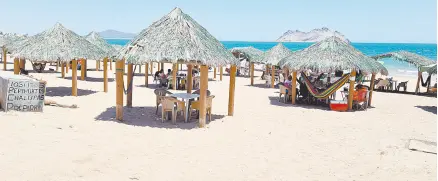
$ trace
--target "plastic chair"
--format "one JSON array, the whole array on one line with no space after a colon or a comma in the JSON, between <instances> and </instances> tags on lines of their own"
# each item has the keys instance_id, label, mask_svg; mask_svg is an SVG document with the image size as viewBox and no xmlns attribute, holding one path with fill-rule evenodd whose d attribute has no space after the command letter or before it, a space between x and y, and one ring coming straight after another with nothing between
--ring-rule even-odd
<instances>
[{"instance_id":1,"label":"plastic chair","mask_svg":"<svg viewBox=\"0 0 438 181\"><path fill-rule=\"evenodd\" d=\"M280 93L279 92L279 97L278 101L281 102L281 98L283 94L284 96L284 103L286 103L289 96L289 94L291 91L292 90L288 88L283 85L279 85Z\"/></svg>"},{"instance_id":2,"label":"plastic chair","mask_svg":"<svg viewBox=\"0 0 438 181\"><path fill-rule=\"evenodd\" d=\"M162 89L156 89L155 88L154 93L156 96L156 114L158 114L158 106L162 103L162 99L167 95L173 94L172 93L166 90Z\"/></svg>"},{"instance_id":3,"label":"plastic chair","mask_svg":"<svg viewBox=\"0 0 438 181\"><path fill-rule=\"evenodd\" d=\"M367 110L368 106L369 95L369 91L361 91L358 96L358 100L357 100L353 102L353 106L357 107L356 108L356 110Z\"/></svg>"},{"instance_id":4,"label":"plastic chair","mask_svg":"<svg viewBox=\"0 0 438 181\"><path fill-rule=\"evenodd\" d=\"M212 101L215 96L207 96L206 105L206 111L208 118L209 116L209 121L211 121L212 117ZM193 101L190 106L190 110L196 110L198 113L200 109L200 102L199 100L197 101ZM189 120L191 117L191 111L189 111Z\"/></svg>"}]
</instances>

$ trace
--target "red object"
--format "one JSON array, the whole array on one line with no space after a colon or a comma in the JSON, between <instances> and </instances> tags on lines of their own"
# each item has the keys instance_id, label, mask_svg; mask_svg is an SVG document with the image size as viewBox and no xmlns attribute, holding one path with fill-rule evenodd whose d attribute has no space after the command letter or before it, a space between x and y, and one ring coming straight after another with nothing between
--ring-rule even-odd
<instances>
[{"instance_id":1,"label":"red object","mask_svg":"<svg viewBox=\"0 0 438 181\"><path fill-rule=\"evenodd\" d=\"M348 105L347 101L334 101L334 100L330 102L330 106L331 110L338 111L347 111L348 109Z\"/></svg>"}]
</instances>

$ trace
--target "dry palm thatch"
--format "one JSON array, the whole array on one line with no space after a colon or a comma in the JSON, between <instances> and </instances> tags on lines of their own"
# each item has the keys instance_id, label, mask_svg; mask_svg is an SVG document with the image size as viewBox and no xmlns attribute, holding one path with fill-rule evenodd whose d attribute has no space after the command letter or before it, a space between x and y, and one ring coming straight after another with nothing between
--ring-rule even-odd
<instances>
[{"instance_id":1,"label":"dry palm thatch","mask_svg":"<svg viewBox=\"0 0 438 181\"><path fill-rule=\"evenodd\" d=\"M270 49L264 53L263 58L263 62L266 62L266 64L273 65L278 65L278 64L281 60L282 59L291 55L292 53L292 51L284 46L282 43L278 43L278 44Z\"/></svg>"},{"instance_id":2,"label":"dry palm thatch","mask_svg":"<svg viewBox=\"0 0 438 181\"><path fill-rule=\"evenodd\" d=\"M399 51L395 52L391 52L374 56L371 57L377 60L383 58L393 58L397 60L406 62L415 66L418 68L422 66L425 66L430 65L436 63L436 62L430 59L420 55L413 53L405 51Z\"/></svg>"},{"instance_id":3,"label":"dry palm thatch","mask_svg":"<svg viewBox=\"0 0 438 181\"><path fill-rule=\"evenodd\" d=\"M176 8L167 15L144 30L123 49L119 58L124 58L127 62L135 64L142 64L146 62L186 63L202 64L212 66L224 66L230 64L237 64L238 60L215 38L211 34L188 15L183 13L180 8Z\"/></svg>"},{"instance_id":4,"label":"dry palm thatch","mask_svg":"<svg viewBox=\"0 0 438 181\"><path fill-rule=\"evenodd\" d=\"M437 74L437 64L435 64L437 63L425 66L420 67L419 70L422 72L427 72L429 74Z\"/></svg>"},{"instance_id":5,"label":"dry palm thatch","mask_svg":"<svg viewBox=\"0 0 438 181\"><path fill-rule=\"evenodd\" d=\"M98 47L105 52L108 57L111 57L117 55L117 50L112 46L97 33L93 31L91 32L84 38L94 45Z\"/></svg>"},{"instance_id":6,"label":"dry palm thatch","mask_svg":"<svg viewBox=\"0 0 438 181\"><path fill-rule=\"evenodd\" d=\"M55 26L50 29L38 34L31 37L21 45L14 50L14 54L19 57L28 59L32 61L39 62L55 62L58 60L65 61L69 61L77 58L100 59L105 56L105 52L100 49L72 31L65 28L60 23L56 23Z\"/></svg>"},{"instance_id":7,"label":"dry palm thatch","mask_svg":"<svg viewBox=\"0 0 438 181\"><path fill-rule=\"evenodd\" d=\"M242 57L247 59L251 62L258 63L265 63L263 62L262 61L262 57L264 52L251 46L249 47L237 47L233 48L230 50L232 54L239 55L239 53Z\"/></svg>"},{"instance_id":8,"label":"dry palm thatch","mask_svg":"<svg viewBox=\"0 0 438 181\"><path fill-rule=\"evenodd\" d=\"M13 33L7 33L5 34L1 34L0 37L0 47L1 47L5 46L8 50L9 51L13 51L14 47L15 47L22 44L22 43L28 39L27 35L20 35Z\"/></svg>"},{"instance_id":9,"label":"dry palm thatch","mask_svg":"<svg viewBox=\"0 0 438 181\"><path fill-rule=\"evenodd\" d=\"M334 72L338 70L345 70L354 69L362 71L364 73L376 73L380 71L380 70L376 68L378 62L369 57L366 56L362 53L349 44L336 37L332 36L325 39L324 40L314 44L307 48L299 51L294 52L289 56L281 60L278 65L281 67L286 67L294 71L309 70L320 72Z\"/></svg>"}]
</instances>

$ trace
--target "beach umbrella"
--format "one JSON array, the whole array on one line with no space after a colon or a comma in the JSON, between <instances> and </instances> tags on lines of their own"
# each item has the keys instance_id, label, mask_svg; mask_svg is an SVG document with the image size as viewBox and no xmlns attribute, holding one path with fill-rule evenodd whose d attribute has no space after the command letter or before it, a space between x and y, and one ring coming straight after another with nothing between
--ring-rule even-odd
<instances>
[{"instance_id":1,"label":"beach umbrella","mask_svg":"<svg viewBox=\"0 0 438 181\"><path fill-rule=\"evenodd\" d=\"M92 44L86 40L82 37L73 32L74 31L69 30L59 23L56 23L53 27L45 31L31 37L26 41L15 49L14 52L15 55L36 62L57 62L58 60L66 62L71 60L80 58L93 59L99 59L105 56L105 52L98 47Z\"/></svg>"},{"instance_id":2,"label":"beach umbrella","mask_svg":"<svg viewBox=\"0 0 438 181\"><path fill-rule=\"evenodd\" d=\"M85 39L91 43L99 48L106 53L108 57L110 57L114 56L118 54L118 51L104 39L97 33L93 31L86 36L85 35Z\"/></svg>"},{"instance_id":3,"label":"beach umbrella","mask_svg":"<svg viewBox=\"0 0 438 181\"><path fill-rule=\"evenodd\" d=\"M272 70L271 75L271 88L274 88L275 79L274 74L275 76L275 68L282 59L291 55L292 53L292 51L284 46L282 43L278 43L278 44L267 51L263 54L262 61L266 63L267 64L266 68L267 72L265 73L268 73L269 65L270 65Z\"/></svg>"},{"instance_id":4,"label":"beach umbrella","mask_svg":"<svg viewBox=\"0 0 438 181\"><path fill-rule=\"evenodd\" d=\"M422 66L420 67L420 71L422 72L426 72L431 75L433 74L437 74L437 64L430 64L432 65Z\"/></svg>"},{"instance_id":5,"label":"beach umbrella","mask_svg":"<svg viewBox=\"0 0 438 181\"><path fill-rule=\"evenodd\" d=\"M56 23L53 27L29 38L23 43L14 49L14 56L27 59L29 59L34 66L39 65L35 63L57 62L55 63L62 62L62 75L64 78L64 63L67 62L72 61L72 95L77 97L77 73L76 69L77 59L82 59L81 72L81 79L85 81L86 69L86 59L93 59L97 60L106 56L105 52L98 47L92 44L82 37L64 27L60 23Z\"/></svg>"},{"instance_id":6,"label":"beach umbrella","mask_svg":"<svg viewBox=\"0 0 438 181\"><path fill-rule=\"evenodd\" d=\"M250 72L250 77L251 85L255 84L254 83L254 65L255 63L259 64L263 64L263 54L264 52L251 46L249 47L237 47L233 48L230 50L231 52L236 58L245 59L249 62L250 62L249 68Z\"/></svg>"},{"instance_id":7,"label":"beach umbrella","mask_svg":"<svg viewBox=\"0 0 438 181\"><path fill-rule=\"evenodd\" d=\"M354 86L354 79L357 71L361 71L365 73L374 73L379 71L376 67L378 62L367 56L346 42L334 36L332 36L314 44L307 48L293 53L279 62L279 66L288 68L294 72L294 78L297 71L311 70L315 72L334 72L340 70L352 70L351 74L350 83L349 106L350 110L352 107L352 94ZM293 93L296 88L292 88ZM293 100L294 96L292 96Z\"/></svg>"},{"instance_id":8,"label":"beach umbrella","mask_svg":"<svg viewBox=\"0 0 438 181\"><path fill-rule=\"evenodd\" d=\"M426 57L413 53L406 51L395 51L397 52L392 52L376 55L371 57L377 60L384 58L392 58L396 60L406 62L417 67L418 69L418 77L415 91L417 94L420 90L420 84L422 73L422 72L426 70L427 69L421 69L421 67L430 65L435 64L436 64L436 61L434 61Z\"/></svg>"},{"instance_id":9,"label":"beach umbrella","mask_svg":"<svg viewBox=\"0 0 438 181\"><path fill-rule=\"evenodd\" d=\"M12 52L16 46L20 45L28 38L27 35L20 35L13 33L6 33L4 34L0 32L0 46L2 49L2 54L3 66L4 64L3 69L6 70L7 61L6 60L6 55L8 52Z\"/></svg>"},{"instance_id":10,"label":"beach umbrella","mask_svg":"<svg viewBox=\"0 0 438 181\"><path fill-rule=\"evenodd\" d=\"M130 73L130 70L133 64L142 64L150 62L157 62L170 63L174 64L173 79L173 84L175 89L176 73L176 65L179 63L188 64L188 92L190 91L192 82L191 77L191 68L193 64L201 65L200 101L201 99L200 124L202 128L205 124L205 115L206 87L208 83L207 75L208 71L208 66L217 67L225 66L232 64L231 69L230 94L229 115L232 115L232 110L234 99L234 80L236 65L238 61L224 46L203 27L187 14L183 13L180 8L175 8L168 14L145 29L123 49L119 58L124 58L128 65L128 76L131 76L128 80L128 87L131 91L128 91L128 106L132 104L132 84L132 69ZM121 120L120 114L116 114L117 119ZM118 63L120 67L124 63ZM118 91L123 90L120 86ZM122 81L120 76L118 80Z\"/></svg>"}]
</instances>

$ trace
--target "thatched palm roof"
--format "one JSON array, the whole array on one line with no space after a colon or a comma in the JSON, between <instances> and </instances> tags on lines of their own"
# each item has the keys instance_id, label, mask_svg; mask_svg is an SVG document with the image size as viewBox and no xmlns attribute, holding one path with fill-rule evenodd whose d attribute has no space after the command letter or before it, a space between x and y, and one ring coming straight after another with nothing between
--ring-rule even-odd
<instances>
[{"instance_id":1,"label":"thatched palm roof","mask_svg":"<svg viewBox=\"0 0 438 181\"><path fill-rule=\"evenodd\" d=\"M248 59L250 62L259 63L265 63L263 62L262 61L262 57L264 52L261 50L255 48L251 46L249 47L235 47L230 50L232 54L239 54L243 55L243 57Z\"/></svg>"},{"instance_id":2,"label":"thatched palm roof","mask_svg":"<svg viewBox=\"0 0 438 181\"><path fill-rule=\"evenodd\" d=\"M263 58L263 62L266 62L266 64L273 65L278 65L278 64L281 60L282 59L291 55L292 53L292 51L286 47L281 43L278 43L278 44L270 49L264 53Z\"/></svg>"},{"instance_id":3,"label":"thatched palm roof","mask_svg":"<svg viewBox=\"0 0 438 181\"><path fill-rule=\"evenodd\" d=\"M310 70L318 72L334 72L338 70L343 70L354 69L359 70L365 73L377 73L382 71L376 67L378 62L367 56L362 53L346 42L343 41L337 37L332 36L314 44L309 47L299 51L294 52L289 56L283 59L279 62L279 66L288 68L292 70L298 71L305 70Z\"/></svg>"},{"instance_id":4,"label":"thatched palm roof","mask_svg":"<svg viewBox=\"0 0 438 181\"><path fill-rule=\"evenodd\" d=\"M121 57L125 58L128 63L141 64L153 61L157 62L176 63L189 63L202 64L212 66L222 66L230 64L235 64L239 61L215 38L203 27L188 15L182 12L180 8L176 8L143 31L124 48L121 53Z\"/></svg>"},{"instance_id":5,"label":"thatched palm roof","mask_svg":"<svg viewBox=\"0 0 438 181\"><path fill-rule=\"evenodd\" d=\"M426 65L428 66L423 66L419 68L421 72L426 72L430 74L437 74L437 64L435 63L436 64Z\"/></svg>"},{"instance_id":6,"label":"thatched palm roof","mask_svg":"<svg viewBox=\"0 0 438 181\"><path fill-rule=\"evenodd\" d=\"M405 51L399 51L395 52L391 52L383 54L373 56L371 57L377 60L383 58L393 58L400 61L403 61L416 66L418 68L422 66L430 65L436 63L436 62L430 59L420 55L413 53Z\"/></svg>"},{"instance_id":7,"label":"thatched palm roof","mask_svg":"<svg viewBox=\"0 0 438 181\"><path fill-rule=\"evenodd\" d=\"M54 62L58 60L65 61L69 61L73 59L78 58L100 59L105 56L105 52L100 49L72 31L65 28L60 23L56 23L54 27L31 37L21 45L14 50L14 55L21 57L34 61Z\"/></svg>"},{"instance_id":8,"label":"thatched palm roof","mask_svg":"<svg viewBox=\"0 0 438 181\"><path fill-rule=\"evenodd\" d=\"M13 33L7 33L5 34L1 34L0 37L0 47L6 46L5 47L9 50L7 51L12 51L14 47L18 46L19 45L28 39L27 35L20 35Z\"/></svg>"},{"instance_id":9,"label":"thatched palm roof","mask_svg":"<svg viewBox=\"0 0 438 181\"><path fill-rule=\"evenodd\" d=\"M94 45L98 47L106 53L109 57L117 55L118 51L111 45L105 40L97 33L93 31L92 30L85 38L85 39Z\"/></svg>"}]
</instances>

